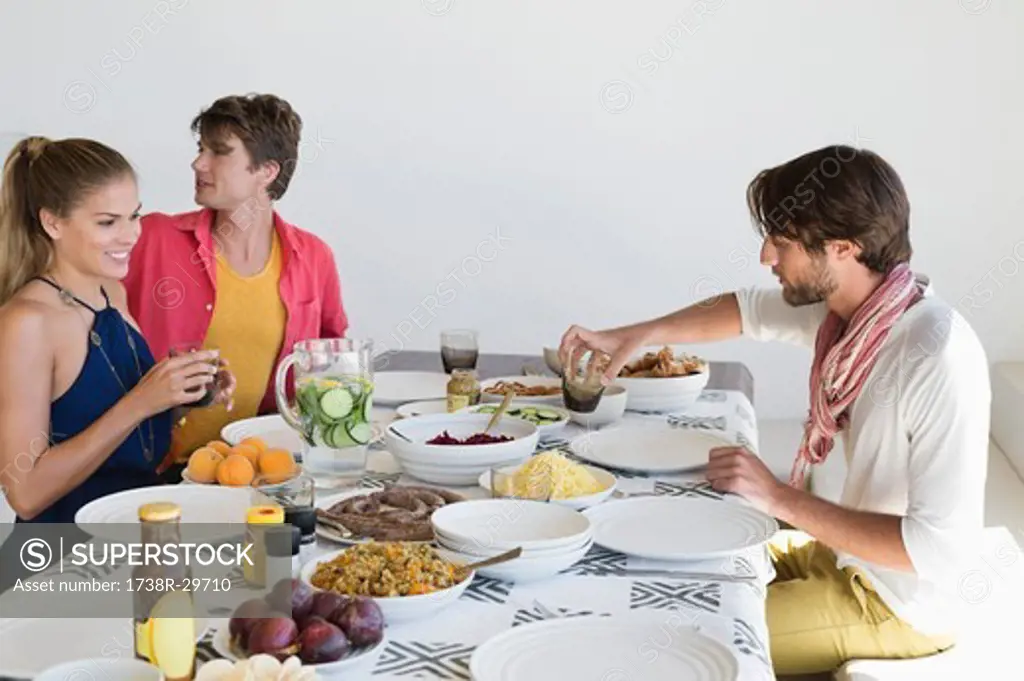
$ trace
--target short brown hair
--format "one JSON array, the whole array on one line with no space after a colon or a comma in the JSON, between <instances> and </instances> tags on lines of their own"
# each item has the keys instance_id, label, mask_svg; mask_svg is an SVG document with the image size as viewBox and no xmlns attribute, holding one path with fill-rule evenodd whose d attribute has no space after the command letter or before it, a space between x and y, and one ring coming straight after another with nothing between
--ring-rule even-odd
<instances>
[{"instance_id":1,"label":"short brown hair","mask_svg":"<svg viewBox=\"0 0 1024 681\"><path fill-rule=\"evenodd\" d=\"M251 170L271 161L277 162L280 170L274 181L268 188L268 194L272 200L280 199L284 194L295 171L302 126L301 119L288 102L272 94L250 94L243 96L227 96L219 99L193 119L190 128L202 138L216 139L233 133L239 137L252 159Z\"/></svg>"},{"instance_id":2,"label":"short brown hair","mask_svg":"<svg viewBox=\"0 0 1024 681\"><path fill-rule=\"evenodd\" d=\"M909 236L909 202L898 173L876 153L843 145L835 145L812 151L776 167L760 171L747 188L747 202L752 218L762 236L778 236L799 241L809 252L822 253L828 241L847 240L858 244L863 249L857 260L873 271L886 274L899 263L909 262L912 252Z\"/></svg>"}]
</instances>

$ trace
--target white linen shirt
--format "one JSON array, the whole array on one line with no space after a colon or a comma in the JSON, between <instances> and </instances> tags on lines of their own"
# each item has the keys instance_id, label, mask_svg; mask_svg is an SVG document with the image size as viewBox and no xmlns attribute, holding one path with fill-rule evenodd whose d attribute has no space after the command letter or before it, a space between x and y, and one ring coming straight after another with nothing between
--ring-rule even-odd
<instances>
[{"instance_id":1,"label":"white linen shirt","mask_svg":"<svg viewBox=\"0 0 1024 681\"><path fill-rule=\"evenodd\" d=\"M850 407L848 427L841 433L847 460L847 473L839 503L854 510L902 516L902 537L915 572L907 572L886 568L838 551L838 567L858 566L894 613L918 631L929 634L956 634L959 609L966 605L957 590L979 555L983 526L991 396L987 358L975 333L958 312L934 295L930 284L923 299L909 309L893 326L858 398ZM824 303L794 307L784 301L781 290L747 289L737 292L744 336L764 341L777 340L814 347L815 335L828 310Z\"/></svg>"}]
</instances>

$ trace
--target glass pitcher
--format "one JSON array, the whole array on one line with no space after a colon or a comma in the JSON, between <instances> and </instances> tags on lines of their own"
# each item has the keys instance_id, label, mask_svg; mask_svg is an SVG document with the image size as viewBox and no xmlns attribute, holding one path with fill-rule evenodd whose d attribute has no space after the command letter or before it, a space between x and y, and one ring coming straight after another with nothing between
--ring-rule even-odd
<instances>
[{"instance_id":1,"label":"glass pitcher","mask_svg":"<svg viewBox=\"0 0 1024 681\"><path fill-rule=\"evenodd\" d=\"M275 390L278 410L288 425L300 433L304 442L304 465L307 469L323 466L333 471L357 471L365 469L368 443L373 439L372 410L373 389L372 340L316 339L296 342L291 353L282 361L277 370ZM287 373L293 367L293 383L287 383Z\"/></svg>"}]
</instances>

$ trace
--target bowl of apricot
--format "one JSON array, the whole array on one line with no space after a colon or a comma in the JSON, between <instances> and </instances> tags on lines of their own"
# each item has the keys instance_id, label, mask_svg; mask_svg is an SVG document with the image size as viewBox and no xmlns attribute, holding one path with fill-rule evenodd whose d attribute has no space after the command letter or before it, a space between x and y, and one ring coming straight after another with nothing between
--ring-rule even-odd
<instances>
[{"instance_id":1,"label":"bowl of apricot","mask_svg":"<svg viewBox=\"0 0 1024 681\"><path fill-rule=\"evenodd\" d=\"M284 449L270 448L258 437L248 437L234 446L219 440L212 441L193 451L181 476L185 482L195 484L216 484L233 487L262 487L279 485L290 481L300 474L301 469L291 452Z\"/></svg>"}]
</instances>

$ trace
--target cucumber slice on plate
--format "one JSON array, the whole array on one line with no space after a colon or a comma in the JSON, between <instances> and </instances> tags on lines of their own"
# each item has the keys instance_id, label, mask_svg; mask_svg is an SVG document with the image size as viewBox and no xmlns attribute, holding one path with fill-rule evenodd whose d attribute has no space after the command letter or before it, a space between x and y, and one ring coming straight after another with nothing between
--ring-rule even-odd
<instances>
[{"instance_id":1,"label":"cucumber slice on plate","mask_svg":"<svg viewBox=\"0 0 1024 681\"><path fill-rule=\"evenodd\" d=\"M354 400L351 393L346 388L333 388L324 393L319 399L320 409L325 416L333 420L338 420L346 417L351 413L354 405Z\"/></svg>"},{"instance_id":2,"label":"cucumber slice on plate","mask_svg":"<svg viewBox=\"0 0 1024 681\"><path fill-rule=\"evenodd\" d=\"M544 409L540 409L535 412L539 418L548 421L556 421L562 420L562 416L559 412L551 410Z\"/></svg>"}]
</instances>

